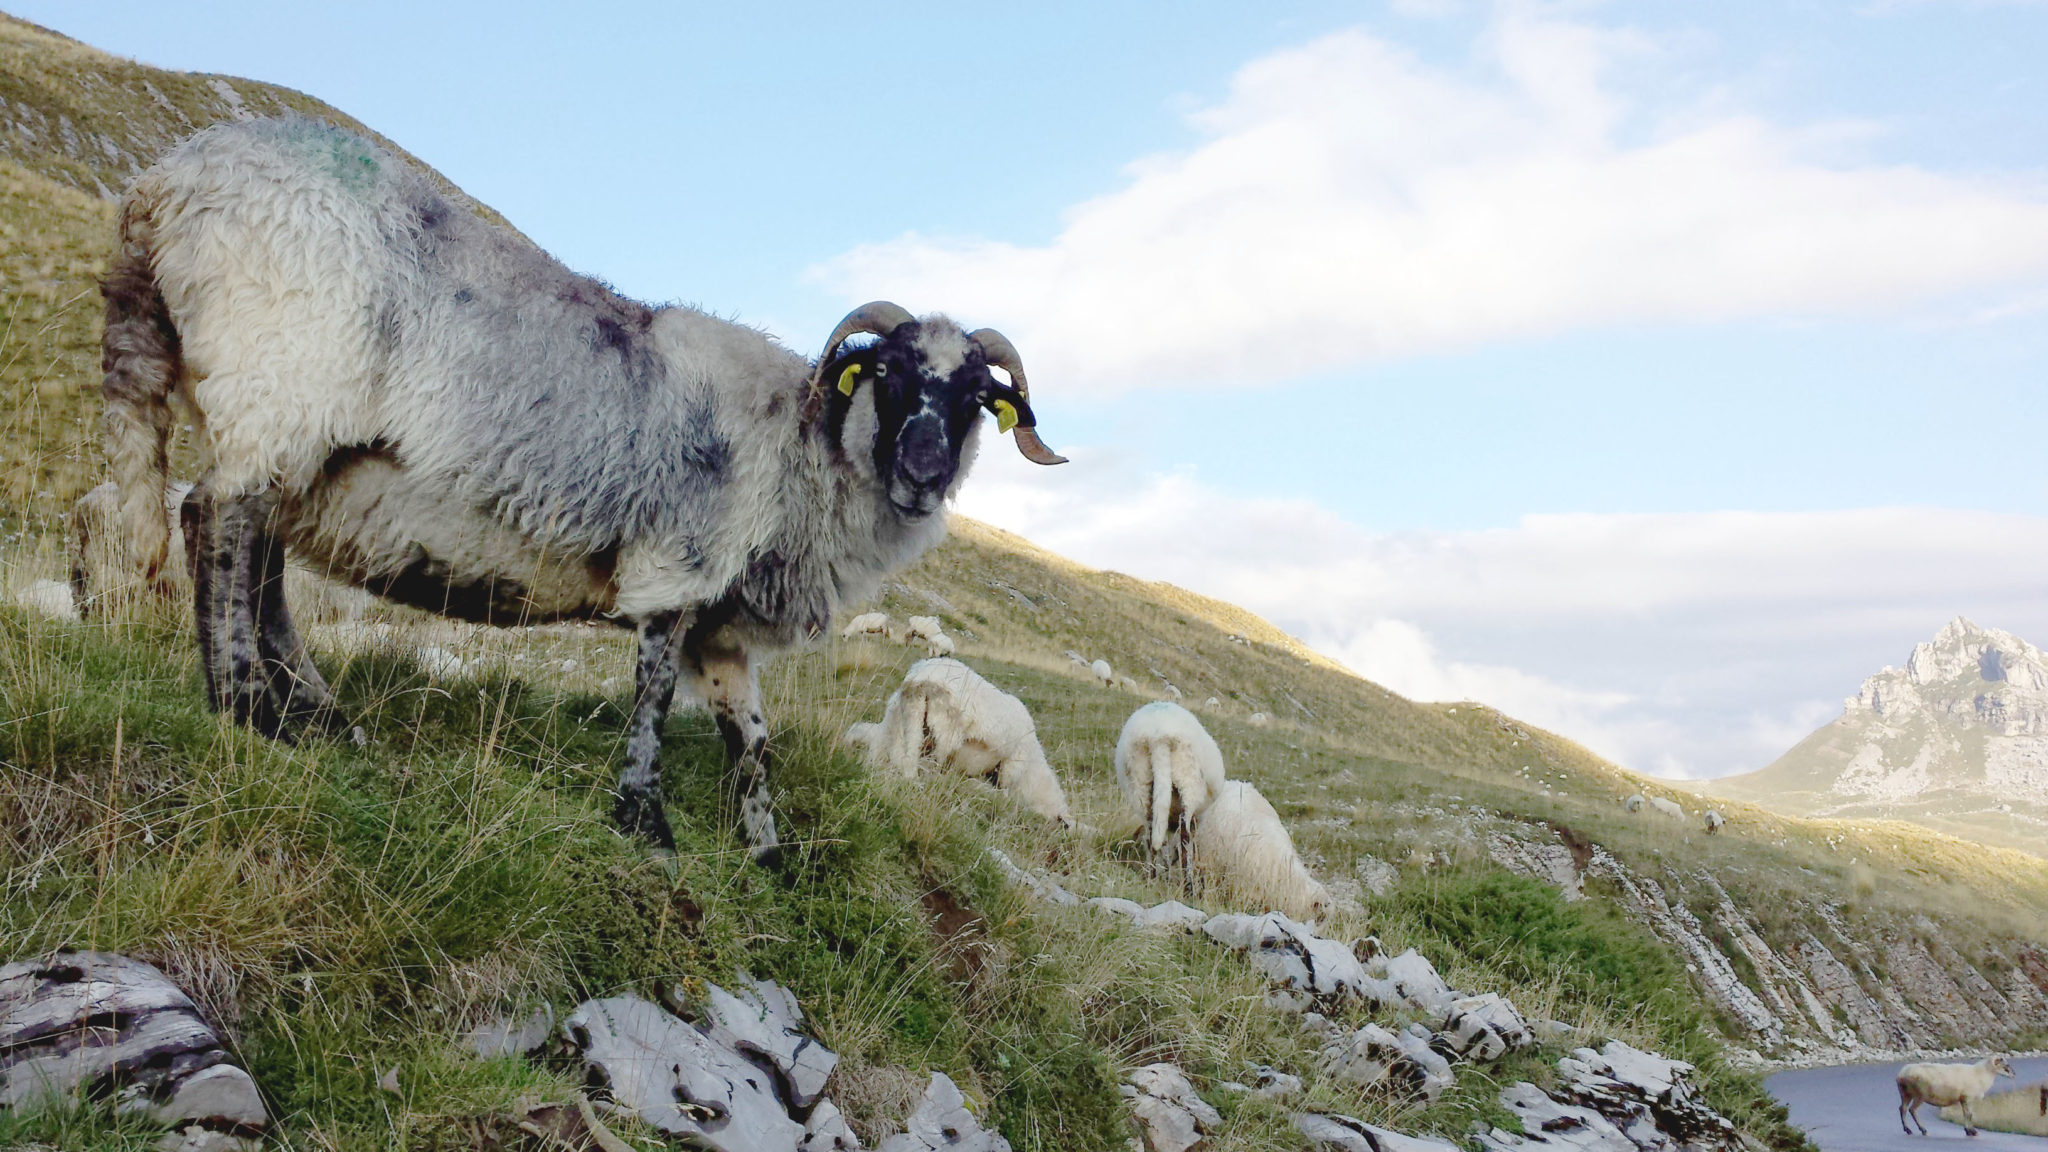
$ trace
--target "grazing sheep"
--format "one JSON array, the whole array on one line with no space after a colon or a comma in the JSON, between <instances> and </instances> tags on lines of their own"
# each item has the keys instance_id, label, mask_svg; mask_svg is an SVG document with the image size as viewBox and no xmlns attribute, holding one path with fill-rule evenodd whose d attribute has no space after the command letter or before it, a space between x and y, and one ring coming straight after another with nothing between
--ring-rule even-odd
<instances>
[{"instance_id":1,"label":"grazing sheep","mask_svg":"<svg viewBox=\"0 0 2048 1152\"><path fill-rule=\"evenodd\" d=\"M1105 686L1113 687L1116 681L1114 671L1105 659L1095 659L1090 666L1091 674Z\"/></svg>"},{"instance_id":2,"label":"grazing sheep","mask_svg":"<svg viewBox=\"0 0 2048 1152\"><path fill-rule=\"evenodd\" d=\"M1726 819L1717 810L1709 809L1702 815L1706 833L1710 835L1716 834L1726 823Z\"/></svg>"},{"instance_id":3,"label":"grazing sheep","mask_svg":"<svg viewBox=\"0 0 2048 1152\"><path fill-rule=\"evenodd\" d=\"M132 544L150 582L162 578L169 536L161 511L174 393L199 414L213 465L182 504L208 704L274 738L334 717L332 696L300 640L280 587L286 545L325 574L433 612L498 624L598 618L638 629L637 690L613 816L623 828L664 846L674 843L660 800L658 758L663 722L680 679L711 707L741 786L743 831L757 857L777 848L759 672L762 659L821 634L841 603L859 603L945 536L944 507L967 473L985 407L1034 462L1061 462L1036 436L1019 354L1004 336L874 301L840 321L814 364L760 332L688 306L647 307L567 269L518 234L490 223L367 139L308 118L216 124L179 144L139 178L120 206L120 243L104 282L104 437Z\"/></svg>"},{"instance_id":4,"label":"grazing sheep","mask_svg":"<svg viewBox=\"0 0 2048 1152\"><path fill-rule=\"evenodd\" d=\"M956 646L953 640L947 635L939 634L928 639L926 646L928 656L933 658L950 656L955 652Z\"/></svg>"},{"instance_id":5,"label":"grazing sheep","mask_svg":"<svg viewBox=\"0 0 2048 1152\"><path fill-rule=\"evenodd\" d=\"M1135 679L1127 675L1118 675L1116 679L1117 686L1127 691L1134 693L1138 691L1138 684Z\"/></svg>"},{"instance_id":6,"label":"grazing sheep","mask_svg":"<svg viewBox=\"0 0 2048 1152\"><path fill-rule=\"evenodd\" d=\"M1128 807L1141 825L1148 848L1155 859L1164 851L1170 831L1177 831L1183 841L1189 833L1189 824L1209 803L1226 778L1221 750L1192 713L1177 704L1162 701L1147 704L1134 711L1123 726L1114 755L1115 775Z\"/></svg>"},{"instance_id":7,"label":"grazing sheep","mask_svg":"<svg viewBox=\"0 0 2048 1152\"><path fill-rule=\"evenodd\" d=\"M1642 794L1637 793L1626 798L1623 802L1626 811L1630 813L1639 813L1643 808L1647 800Z\"/></svg>"},{"instance_id":8,"label":"grazing sheep","mask_svg":"<svg viewBox=\"0 0 2048 1152\"><path fill-rule=\"evenodd\" d=\"M915 641L927 642L943 634L943 625L941 620L934 616L912 616L907 618L908 630L905 639L906 644Z\"/></svg>"},{"instance_id":9,"label":"grazing sheep","mask_svg":"<svg viewBox=\"0 0 2048 1152\"><path fill-rule=\"evenodd\" d=\"M1170 683L1165 683L1164 689L1170 699L1177 701L1184 699L1184 693L1176 686Z\"/></svg>"},{"instance_id":10,"label":"grazing sheep","mask_svg":"<svg viewBox=\"0 0 2048 1152\"><path fill-rule=\"evenodd\" d=\"M871 766L913 778L925 756L943 768L981 779L993 778L997 787L1028 808L1072 828L1075 823L1070 806L1036 736L1035 725L1025 705L954 659L922 659L910 668L901 687L889 698L882 722L852 725L846 739L862 747Z\"/></svg>"},{"instance_id":11,"label":"grazing sheep","mask_svg":"<svg viewBox=\"0 0 2048 1152\"><path fill-rule=\"evenodd\" d=\"M1212 801L1194 818L1191 849L1193 865L1205 878L1256 909L1278 909L1297 919L1311 919L1328 913L1331 895L1306 869L1274 807L1250 784L1242 781L1227 781L1217 790Z\"/></svg>"},{"instance_id":12,"label":"grazing sheep","mask_svg":"<svg viewBox=\"0 0 2048 1152\"><path fill-rule=\"evenodd\" d=\"M841 632L841 640L850 640L863 636L878 636L889 637L892 622L886 613L877 611L860 614L852 618Z\"/></svg>"},{"instance_id":13,"label":"grazing sheep","mask_svg":"<svg viewBox=\"0 0 2048 1152\"><path fill-rule=\"evenodd\" d=\"M1264 727L1269 725L1271 721L1269 715L1264 712L1254 712L1248 718L1248 723L1257 727Z\"/></svg>"},{"instance_id":14,"label":"grazing sheep","mask_svg":"<svg viewBox=\"0 0 2048 1152\"><path fill-rule=\"evenodd\" d=\"M1649 806L1658 813L1667 817L1681 821L1686 819L1686 814L1683 808L1675 802L1663 797L1651 797L1648 801Z\"/></svg>"},{"instance_id":15,"label":"grazing sheep","mask_svg":"<svg viewBox=\"0 0 2048 1152\"><path fill-rule=\"evenodd\" d=\"M1903 1066L1896 1077L1900 1099L1899 1112L1902 1129L1908 1136L1914 1133L1907 1123L1909 1118L1923 1136L1928 1132L1917 1117L1917 1109L1923 1102L1940 1108L1960 1104L1965 1120L1965 1131L1968 1136L1977 1136L1972 1105L1987 1094L1998 1076L2014 1077L2015 1073L2006 1055L1994 1055L1974 1064L1915 1063Z\"/></svg>"},{"instance_id":16,"label":"grazing sheep","mask_svg":"<svg viewBox=\"0 0 2048 1152\"><path fill-rule=\"evenodd\" d=\"M1219 697L1211 696L1204 703L1204 707L1208 709L1216 709L1222 707L1222 702Z\"/></svg>"},{"instance_id":17,"label":"grazing sheep","mask_svg":"<svg viewBox=\"0 0 2048 1152\"><path fill-rule=\"evenodd\" d=\"M71 518L70 580L73 608L83 618L115 599L138 594L146 589L140 577L141 566L128 555L128 534L124 529L121 491L111 480L92 489L74 503ZM150 591L166 596L188 581L177 522L178 508L193 485L183 482L167 484L162 495L166 531L174 546Z\"/></svg>"}]
</instances>

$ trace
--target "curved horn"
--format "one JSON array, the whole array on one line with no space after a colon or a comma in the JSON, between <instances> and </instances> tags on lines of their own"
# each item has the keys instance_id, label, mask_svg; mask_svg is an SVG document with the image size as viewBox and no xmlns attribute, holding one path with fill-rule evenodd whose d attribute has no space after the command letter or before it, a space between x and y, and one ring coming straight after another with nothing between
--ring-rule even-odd
<instances>
[{"instance_id":1,"label":"curved horn","mask_svg":"<svg viewBox=\"0 0 2048 1152\"><path fill-rule=\"evenodd\" d=\"M836 327L826 343L810 382L810 388L814 392L820 387L826 367L846 341L855 335L866 333L885 337L902 324L914 321L914 317L906 310L892 302L878 300L864 304L847 315Z\"/></svg>"},{"instance_id":2,"label":"curved horn","mask_svg":"<svg viewBox=\"0 0 2048 1152\"><path fill-rule=\"evenodd\" d=\"M1029 405L1028 385L1019 354L1008 338L993 328L983 328L968 334L968 340L982 350L986 362L991 366L1003 368L1009 375L1013 386ZM1019 423L1013 430L1014 440L1021 454L1033 462L1042 465L1054 465L1068 462L1066 458L1054 452L1038 437L1034 426Z\"/></svg>"}]
</instances>

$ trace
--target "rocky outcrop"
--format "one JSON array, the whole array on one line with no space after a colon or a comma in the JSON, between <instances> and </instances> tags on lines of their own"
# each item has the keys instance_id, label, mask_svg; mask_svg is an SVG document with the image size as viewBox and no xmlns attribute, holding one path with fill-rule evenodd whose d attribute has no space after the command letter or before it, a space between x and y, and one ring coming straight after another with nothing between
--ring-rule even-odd
<instances>
[{"instance_id":1,"label":"rocky outcrop","mask_svg":"<svg viewBox=\"0 0 2048 1152\"><path fill-rule=\"evenodd\" d=\"M235 1065L193 1001L150 964L107 953L69 952L0 967L0 1109L64 1099L110 1099L116 1113L143 1113L173 1129L158 1147L197 1152L253 1147L268 1128L268 1115L250 1074Z\"/></svg>"}]
</instances>

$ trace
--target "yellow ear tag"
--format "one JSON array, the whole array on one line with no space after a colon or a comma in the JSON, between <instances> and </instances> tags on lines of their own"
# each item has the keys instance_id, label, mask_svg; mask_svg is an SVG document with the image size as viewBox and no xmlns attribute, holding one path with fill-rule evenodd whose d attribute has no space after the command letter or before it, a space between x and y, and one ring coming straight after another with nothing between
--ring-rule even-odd
<instances>
[{"instance_id":1,"label":"yellow ear tag","mask_svg":"<svg viewBox=\"0 0 2048 1152\"><path fill-rule=\"evenodd\" d=\"M849 365L842 371L837 386L839 392L843 395L849 396L853 395L856 385L856 378L863 366L857 362Z\"/></svg>"},{"instance_id":2,"label":"yellow ear tag","mask_svg":"<svg viewBox=\"0 0 2048 1152\"><path fill-rule=\"evenodd\" d=\"M999 433L1007 433L1019 423L1019 415L1014 405L1009 401L1002 399L998 399L993 402L993 408L998 419L998 427Z\"/></svg>"}]
</instances>

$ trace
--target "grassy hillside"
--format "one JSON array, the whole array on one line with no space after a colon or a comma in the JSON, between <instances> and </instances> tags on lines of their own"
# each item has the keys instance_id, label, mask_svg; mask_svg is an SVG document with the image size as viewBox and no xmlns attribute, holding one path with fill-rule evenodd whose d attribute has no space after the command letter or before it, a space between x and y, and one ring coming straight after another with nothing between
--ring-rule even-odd
<instances>
[{"instance_id":1,"label":"grassy hillside","mask_svg":"<svg viewBox=\"0 0 2048 1152\"><path fill-rule=\"evenodd\" d=\"M1059 872L1080 892L1230 907L1217 893L1181 893L1148 876L1126 839L1109 757L1130 709L1175 685L1203 714L1234 770L1273 799L1315 870L1352 901L1323 931L1420 948L1455 986L1503 992L1526 1010L1699 1063L1712 1102L1769 1144L1795 1143L1729 1051L1763 1044L1699 978L1700 957L1626 901L1615 859L1751 984L1769 983L1744 931L1789 955L1809 941L1831 941L1870 997L1894 994L1920 1041L2015 1041L2048 1022L2024 997L2048 904L2048 864L1899 825L1786 820L1736 804L1724 835L1628 813L1618 801L1636 791L1676 796L1553 736L1476 705L1417 705L1352 676L1247 612L1173 588L1080 567L987 527L960 521L952 538L885 591L883 608L940 615L973 666L1027 703L1090 834L1059 834L971 781L878 781L836 746L848 723L875 718L912 657L893 645L833 643L779 662L767 676L791 862L781 874L750 865L734 840L717 739L701 713L678 711L664 765L680 852L662 861L613 834L606 819L630 671L622 635L590 626L482 632L297 584L312 644L371 743L268 744L216 721L202 707L189 621L172 609L90 626L0 609L0 961L60 946L116 949L159 963L220 1023L283 1119L283 1147L487 1147L518 1099L574 1087L566 1064L468 1061L459 1037L489 1013L630 988L687 999L744 971L788 984L842 1064L831 1094L869 1132L905 1113L929 1070L948 1071L1021 1149L1121 1148L1125 1133L1115 1085L1129 1067L1172 1058L1228 1116L1221 1148L1298 1148L1282 1110L1211 1090L1257 1060L1309 1077L1308 1105L1457 1138L1478 1121L1513 1126L1494 1101L1500 1082L1548 1078L1558 1050L1463 1073L1457 1088L1426 1110L1319 1078L1302 1033L1261 1006L1263 988L1247 966L1205 942L1130 931L1092 911L1030 905L987 864L984 845ZM98 302L92 279L112 238L107 190L187 129L245 108L345 118L304 96L243 80L166 74L0 18L0 588L61 576L63 512L102 472L94 437ZM143 1147L149 1136L83 1114L0 1118L0 1146ZM1589 900L1501 867L1505 842L1548 845L1577 863ZM1067 659L1067 649L1107 659L1138 688L1103 689ZM463 661L459 673L419 655L429 645ZM1926 962L1958 989L1929 991ZM396 1068L400 1094L374 1087Z\"/></svg>"}]
</instances>

